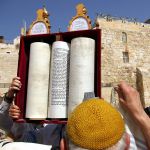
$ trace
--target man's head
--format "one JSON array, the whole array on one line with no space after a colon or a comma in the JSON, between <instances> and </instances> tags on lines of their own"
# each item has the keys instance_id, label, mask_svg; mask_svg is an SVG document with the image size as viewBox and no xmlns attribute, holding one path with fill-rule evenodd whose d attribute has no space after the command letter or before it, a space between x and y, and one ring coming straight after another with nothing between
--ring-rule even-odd
<instances>
[{"instance_id":1,"label":"man's head","mask_svg":"<svg viewBox=\"0 0 150 150\"><path fill-rule=\"evenodd\" d=\"M107 149L115 147L121 145L118 143L123 143L122 139L124 138L125 128L124 122L119 112L113 107L110 104L103 100L93 98L95 99L91 99L87 100L76 107L72 113L70 114L67 125L67 133L69 138L73 144L79 147L86 149L98 150L103 149Z\"/></svg>"}]
</instances>

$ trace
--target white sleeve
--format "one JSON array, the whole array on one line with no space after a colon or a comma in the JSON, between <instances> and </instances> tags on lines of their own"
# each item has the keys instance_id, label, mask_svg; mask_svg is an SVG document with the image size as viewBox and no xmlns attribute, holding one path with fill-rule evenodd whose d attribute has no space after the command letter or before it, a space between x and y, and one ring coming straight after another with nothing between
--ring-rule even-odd
<instances>
[{"instance_id":1,"label":"white sleeve","mask_svg":"<svg viewBox=\"0 0 150 150\"><path fill-rule=\"evenodd\" d=\"M51 145L47 145L32 143L18 142L14 142L10 143L6 143L5 145L1 146L0 145L0 150L51 150L52 146Z\"/></svg>"}]
</instances>

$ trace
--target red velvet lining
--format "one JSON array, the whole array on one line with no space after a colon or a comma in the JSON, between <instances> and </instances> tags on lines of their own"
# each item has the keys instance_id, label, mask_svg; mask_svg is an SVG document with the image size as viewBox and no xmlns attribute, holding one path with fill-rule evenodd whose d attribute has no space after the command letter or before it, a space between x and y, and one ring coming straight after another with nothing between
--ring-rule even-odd
<instances>
[{"instance_id":1,"label":"red velvet lining","mask_svg":"<svg viewBox=\"0 0 150 150\"><path fill-rule=\"evenodd\" d=\"M25 115L26 103L27 86L28 74L29 55L30 53L30 44L34 42L45 42L51 44L55 41L58 36L60 40L70 43L73 38L80 37L87 37L92 38L94 39L96 43L95 62L95 94L97 97L101 97L101 30L99 29L95 29L93 30L86 30L69 32L65 32L55 33L49 34L35 35L22 36L20 42L20 48L18 66L18 71L17 75L21 78L22 86L21 90L17 93L15 103L20 107L21 111L21 115L19 119L26 121Z\"/></svg>"}]
</instances>

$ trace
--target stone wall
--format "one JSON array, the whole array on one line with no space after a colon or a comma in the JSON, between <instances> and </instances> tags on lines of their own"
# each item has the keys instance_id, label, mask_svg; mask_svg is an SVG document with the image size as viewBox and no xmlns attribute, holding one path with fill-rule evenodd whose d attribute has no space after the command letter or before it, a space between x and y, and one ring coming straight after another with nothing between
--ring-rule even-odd
<instances>
[{"instance_id":1,"label":"stone wall","mask_svg":"<svg viewBox=\"0 0 150 150\"><path fill-rule=\"evenodd\" d=\"M6 92L11 82L12 78L16 76L17 74L18 58L18 48L17 50L15 44L10 44L0 43L0 89L1 93Z\"/></svg>"},{"instance_id":2,"label":"stone wall","mask_svg":"<svg viewBox=\"0 0 150 150\"><path fill-rule=\"evenodd\" d=\"M140 94L141 101L144 107L146 107L150 106L150 72L149 74L150 70L143 68L137 68L137 88Z\"/></svg>"},{"instance_id":3,"label":"stone wall","mask_svg":"<svg viewBox=\"0 0 150 150\"><path fill-rule=\"evenodd\" d=\"M112 19L108 21L106 18L97 17L97 24L99 24L99 27L102 31L102 64L101 68L102 82L102 97L106 97L107 99L111 99L108 95L109 92L110 94L110 89L121 81L124 80L131 84L136 88L136 83L138 79L139 81L140 79L143 84L144 81L142 77L137 79L137 72L136 68L138 67L142 67L148 70L150 62L149 55L150 57L150 25L142 23L136 22L123 21L118 19L119 20L114 20ZM123 53L127 51L129 58L129 62L124 62L123 59ZM148 104L148 99L150 99L150 95L147 91L147 96L143 98L146 104L147 106ZM126 34L126 41L123 41L123 34ZM145 79L150 80L148 76L144 78ZM145 76L145 74L142 75Z\"/></svg>"}]
</instances>

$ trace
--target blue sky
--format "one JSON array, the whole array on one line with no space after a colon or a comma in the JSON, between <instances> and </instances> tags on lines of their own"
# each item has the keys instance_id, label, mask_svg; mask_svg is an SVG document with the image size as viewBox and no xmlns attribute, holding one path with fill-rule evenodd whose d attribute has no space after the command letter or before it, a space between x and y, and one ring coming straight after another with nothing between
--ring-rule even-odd
<instances>
[{"instance_id":1,"label":"blue sky","mask_svg":"<svg viewBox=\"0 0 150 150\"><path fill-rule=\"evenodd\" d=\"M78 3L83 3L87 9L88 10L88 14L91 19L93 24L96 16L96 13L100 13L109 14L113 16L122 17L137 18L138 22L143 22L148 19L150 18L150 13L149 8L150 4L150 0L0 0L0 35L4 37L6 42L10 42L19 35L20 35L20 30L23 25L23 20L25 20L27 24L27 29L31 23L36 19L36 10L42 8L44 4L50 15L49 20L50 18L51 26L52 26L51 31L53 33L58 32L59 28L60 28L62 32L63 32L67 31L67 27L71 18L76 15L76 10L75 8Z\"/></svg>"}]
</instances>

